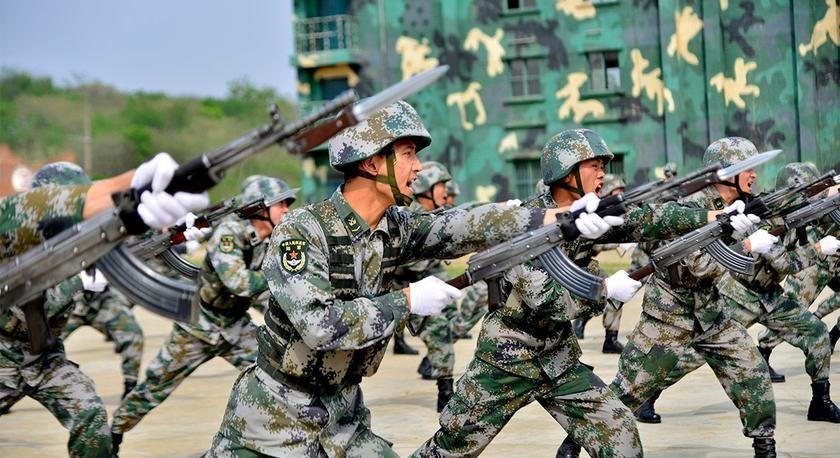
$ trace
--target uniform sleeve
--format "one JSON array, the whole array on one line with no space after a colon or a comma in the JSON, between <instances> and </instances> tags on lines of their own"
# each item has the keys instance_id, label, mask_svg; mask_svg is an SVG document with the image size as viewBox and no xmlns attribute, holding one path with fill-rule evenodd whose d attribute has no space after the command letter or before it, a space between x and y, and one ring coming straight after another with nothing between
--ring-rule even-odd
<instances>
[{"instance_id":1,"label":"uniform sleeve","mask_svg":"<svg viewBox=\"0 0 840 458\"><path fill-rule=\"evenodd\" d=\"M398 219L401 226L407 228L405 253L410 259L447 259L456 258L468 253L481 250L529 230L541 227L546 210L517 207L511 208L501 204L487 204L470 209L457 208L439 213L416 213L401 209L395 210L393 215Z\"/></svg>"},{"instance_id":2,"label":"uniform sleeve","mask_svg":"<svg viewBox=\"0 0 840 458\"><path fill-rule=\"evenodd\" d=\"M207 245L207 255L211 264L226 288L236 295L242 297L249 297L258 295L268 287L263 273L249 269L244 259L244 244L248 243L235 225L229 222L223 222L214 231Z\"/></svg>"},{"instance_id":3,"label":"uniform sleeve","mask_svg":"<svg viewBox=\"0 0 840 458\"><path fill-rule=\"evenodd\" d=\"M402 289L375 297L358 297L351 300L341 300L334 295L329 277L329 253L323 234L314 221L295 221L295 218L306 219L302 210L291 218L288 214L274 230L263 267L272 295L308 347L318 351L333 350L353 350L367 347L389 337L398 325L403 326L408 312L408 301Z\"/></svg>"},{"instance_id":4,"label":"uniform sleeve","mask_svg":"<svg viewBox=\"0 0 840 458\"><path fill-rule=\"evenodd\" d=\"M813 264L819 259L819 255L816 250L815 243L808 243L799 247L795 231L791 231L786 233L781 243L777 243L768 253L761 255L771 266L775 270L782 275L798 273ZM812 229L810 229L811 240L815 240L820 235Z\"/></svg>"},{"instance_id":5,"label":"uniform sleeve","mask_svg":"<svg viewBox=\"0 0 840 458\"><path fill-rule=\"evenodd\" d=\"M632 208L624 216L625 224L612 229L600 239L599 243L611 242L615 243L670 239L707 225L708 219L708 210L683 206L675 202L669 202L662 204L645 204Z\"/></svg>"}]
</instances>

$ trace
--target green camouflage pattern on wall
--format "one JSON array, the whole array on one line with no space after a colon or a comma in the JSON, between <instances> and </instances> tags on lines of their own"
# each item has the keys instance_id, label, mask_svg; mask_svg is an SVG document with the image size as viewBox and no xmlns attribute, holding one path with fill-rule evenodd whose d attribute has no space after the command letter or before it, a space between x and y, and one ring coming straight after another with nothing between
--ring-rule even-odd
<instances>
[{"instance_id":1,"label":"green camouflage pattern on wall","mask_svg":"<svg viewBox=\"0 0 840 458\"><path fill-rule=\"evenodd\" d=\"M784 0L626 0L594 5L587 0L536 0L535 7L508 11L506 0L445 1L409 0L400 1L348 0L346 12L335 10L341 2L323 2L334 9L318 11L318 2L295 1L298 51L291 61L299 68L298 91L303 104L325 98L324 86L332 79L342 78L364 96L436 65L451 65L447 78L409 99L423 118L434 142L423 158L447 164L468 200L497 200L522 196L538 179L533 164L547 140L564 129L585 127L599 132L618 156L607 171L620 174L630 186L655 178L668 161L685 171L699 167L707 144L722 137L741 136L753 142L760 151L779 147L785 151L761 173L764 189L771 187L776 171L789 161L812 161L822 170L840 165L840 115L838 111L840 76L838 8L835 0L788 1ZM334 50L313 50L304 26L314 17L345 13L351 38ZM342 177L330 171L324 150L303 161L303 191L307 202L328 196ZM590 53L617 53L619 84L614 88L593 90L593 80L610 78L590 71ZM514 59L534 59L539 86L516 97L512 95ZM518 87L528 89L527 77Z\"/></svg>"}]
</instances>

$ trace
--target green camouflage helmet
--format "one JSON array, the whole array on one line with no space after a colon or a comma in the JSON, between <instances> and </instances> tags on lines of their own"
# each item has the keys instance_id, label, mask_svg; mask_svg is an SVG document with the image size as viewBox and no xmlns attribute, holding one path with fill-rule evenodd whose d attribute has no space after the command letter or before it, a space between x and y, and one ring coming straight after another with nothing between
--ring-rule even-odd
<instances>
[{"instance_id":1,"label":"green camouflage helmet","mask_svg":"<svg viewBox=\"0 0 840 458\"><path fill-rule=\"evenodd\" d=\"M259 175L252 175L243 180L241 192L246 204L262 198L265 206L269 207L280 202L288 200L290 206L295 200L299 188L290 189L288 185L281 179Z\"/></svg>"},{"instance_id":2,"label":"green camouflage helmet","mask_svg":"<svg viewBox=\"0 0 840 458\"><path fill-rule=\"evenodd\" d=\"M819 171L813 163L807 162L793 162L786 165L777 173L775 185L777 189L785 188L789 187L802 185L811 182L820 176Z\"/></svg>"},{"instance_id":3,"label":"green camouflage helmet","mask_svg":"<svg viewBox=\"0 0 840 458\"><path fill-rule=\"evenodd\" d=\"M33 176L31 180L31 187L36 188L50 184L57 185L71 185L90 184L92 181L83 169L76 164L70 162L63 161L47 164L38 170Z\"/></svg>"},{"instance_id":4,"label":"green camouflage helmet","mask_svg":"<svg viewBox=\"0 0 840 458\"><path fill-rule=\"evenodd\" d=\"M411 185L411 189L415 195L421 195L427 192L436 184L440 182L449 182L452 178L446 167L441 163L434 161L427 161L422 164L422 168L415 180Z\"/></svg>"},{"instance_id":5,"label":"green camouflage helmet","mask_svg":"<svg viewBox=\"0 0 840 458\"><path fill-rule=\"evenodd\" d=\"M703 160L704 167L714 164L712 163L720 162L724 168L733 164L758 155L757 147L750 141L741 137L724 137L710 144L704 153Z\"/></svg>"},{"instance_id":6,"label":"green camouflage helmet","mask_svg":"<svg viewBox=\"0 0 840 458\"><path fill-rule=\"evenodd\" d=\"M606 174L604 178L604 183L601 192L601 196L607 196L615 190L618 189L623 189L626 187L625 183L621 177L617 175L610 174Z\"/></svg>"},{"instance_id":7,"label":"green camouflage helmet","mask_svg":"<svg viewBox=\"0 0 840 458\"><path fill-rule=\"evenodd\" d=\"M331 138L328 143L331 166L337 169L373 156L398 139L403 138L410 138L415 141L418 152L429 145L431 141L430 135L416 111L411 105L403 101L398 101L374 114L367 119L353 126L347 128Z\"/></svg>"},{"instance_id":8,"label":"green camouflage helmet","mask_svg":"<svg viewBox=\"0 0 840 458\"><path fill-rule=\"evenodd\" d=\"M461 192L460 188L456 182L452 179L450 179L450 180L446 182L446 186L447 194L450 196L459 196Z\"/></svg>"},{"instance_id":9,"label":"green camouflage helmet","mask_svg":"<svg viewBox=\"0 0 840 458\"><path fill-rule=\"evenodd\" d=\"M592 130L586 129L570 129L557 134L549 140L542 152L541 165L544 183L549 186L563 179L573 171L579 163L590 159L601 158L607 163L613 158L613 154L609 149L601 136Z\"/></svg>"}]
</instances>

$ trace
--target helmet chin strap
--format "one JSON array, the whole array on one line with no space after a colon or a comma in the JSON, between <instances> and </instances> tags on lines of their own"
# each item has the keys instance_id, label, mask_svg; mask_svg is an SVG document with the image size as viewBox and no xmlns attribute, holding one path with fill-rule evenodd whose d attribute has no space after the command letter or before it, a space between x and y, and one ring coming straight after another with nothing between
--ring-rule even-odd
<instances>
[{"instance_id":1,"label":"helmet chin strap","mask_svg":"<svg viewBox=\"0 0 840 458\"><path fill-rule=\"evenodd\" d=\"M734 188L737 191L739 199L745 203L747 203L752 196L752 195L746 192L741 188L740 183L740 173L735 176L733 182L726 181L719 183L722 185Z\"/></svg>"},{"instance_id":2,"label":"helmet chin strap","mask_svg":"<svg viewBox=\"0 0 840 458\"><path fill-rule=\"evenodd\" d=\"M582 198L585 194L582 185L582 181L578 166L576 165L573 170L572 174L573 173L576 180L576 186L574 187L567 184L561 180L557 185L562 188L577 194Z\"/></svg>"},{"instance_id":3,"label":"helmet chin strap","mask_svg":"<svg viewBox=\"0 0 840 458\"><path fill-rule=\"evenodd\" d=\"M378 175L374 175L365 171L359 170L355 172L356 175L371 180L389 185L396 205L401 206L408 206L411 202L411 198L401 193L396 180L395 168L396 156L392 146L386 157L387 176Z\"/></svg>"}]
</instances>

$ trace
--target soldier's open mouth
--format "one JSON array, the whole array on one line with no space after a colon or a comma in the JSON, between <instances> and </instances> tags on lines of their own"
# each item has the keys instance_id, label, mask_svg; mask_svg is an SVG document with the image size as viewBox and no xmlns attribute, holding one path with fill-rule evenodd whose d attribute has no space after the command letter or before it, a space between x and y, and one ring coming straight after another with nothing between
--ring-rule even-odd
<instances>
[{"instance_id":1,"label":"soldier's open mouth","mask_svg":"<svg viewBox=\"0 0 840 458\"><path fill-rule=\"evenodd\" d=\"M601 195L601 191L603 187L603 183L596 185L594 192L599 198Z\"/></svg>"}]
</instances>

